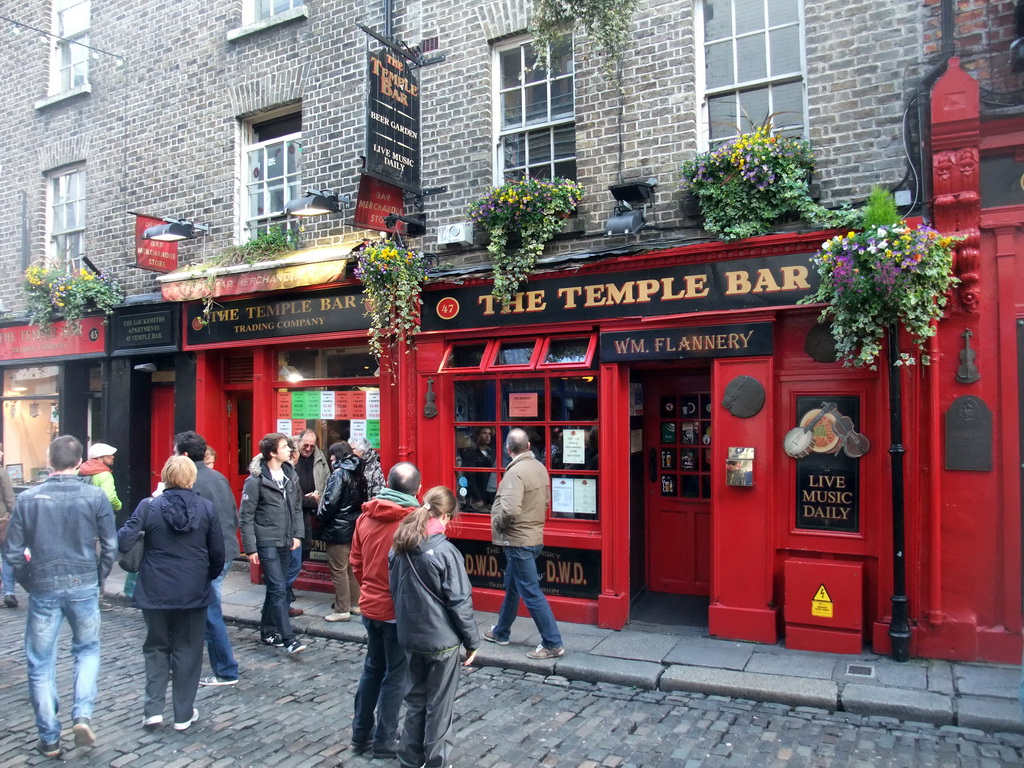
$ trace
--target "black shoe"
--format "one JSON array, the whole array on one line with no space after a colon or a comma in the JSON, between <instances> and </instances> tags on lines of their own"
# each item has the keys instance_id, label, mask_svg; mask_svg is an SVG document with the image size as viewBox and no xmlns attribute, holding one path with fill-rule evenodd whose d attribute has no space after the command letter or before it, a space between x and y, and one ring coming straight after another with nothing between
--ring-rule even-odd
<instances>
[{"instance_id":1,"label":"black shoe","mask_svg":"<svg viewBox=\"0 0 1024 768\"><path fill-rule=\"evenodd\" d=\"M370 742L362 743L357 743L353 742L350 747L351 751L356 755L360 755L364 754L368 752L372 749L372 745Z\"/></svg>"},{"instance_id":2,"label":"black shoe","mask_svg":"<svg viewBox=\"0 0 1024 768\"><path fill-rule=\"evenodd\" d=\"M35 746L36 750L45 757L54 758L60 757L62 753L62 749L59 740L54 743L46 743L39 739Z\"/></svg>"},{"instance_id":3,"label":"black shoe","mask_svg":"<svg viewBox=\"0 0 1024 768\"><path fill-rule=\"evenodd\" d=\"M389 746L373 746L373 749L371 757L373 759L392 759L397 758L398 744L396 743Z\"/></svg>"},{"instance_id":4,"label":"black shoe","mask_svg":"<svg viewBox=\"0 0 1024 768\"><path fill-rule=\"evenodd\" d=\"M107 612L112 611L114 607L112 603L106 600L101 599L99 602L99 610L103 612Z\"/></svg>"},{"instance_id":5,"label":"black shoe","mask_svg":"<svg viewBox=\"0 0 1024 768\"><path fill-rule=\"evenodd\" d=\"M272 635L260 637L263 644L275 647L284 647L285 644L281 635L276 633Z\"/></svg>"},{"instance_id":6,"label":"black shoe","mask_svg":"<svg viewBox=\"0 0 1024 768\"><path fill-rule=\"evenodd\" d=\"M5 594L3 600L4 606L8 608L19 608L19 602L15 594Z\"/></svg>"},{"instance_id":7,"label":"black shoe","mask_svg":"<svg viewBox=\"0 0 1024 768\"><path fill-rule=\"evenodd\" d=\"M77 746L88 746L95 743L95 734L91 727L91 719L87 717L79 717L74 719L73 724L73 730L75 742Z\"/></svg>"},{"instance_id":8,"label":"black shoe","mask_svg":"<svg viewBox=\"0 0 1024 768\"><path fill-rule=\"evenodd\" d=\"M286 645L286 652L291 655L299 653L305 650L307 648L307 644L298 639L295 639Z\"/></svg>"}]
</instances>

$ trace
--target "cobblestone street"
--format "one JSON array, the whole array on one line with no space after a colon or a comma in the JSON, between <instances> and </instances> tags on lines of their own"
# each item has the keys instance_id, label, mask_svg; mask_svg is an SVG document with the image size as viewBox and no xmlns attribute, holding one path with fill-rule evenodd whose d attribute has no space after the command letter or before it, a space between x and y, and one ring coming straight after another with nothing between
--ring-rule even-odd
<instances>
[{"instance_id":1,"label":"cobblestone street","mask_svg":"<svg viewBox=\"0 0 1024 768\"><path fill-rule=\"evenodd\" d=\"M457 704L457 748L453 756L455 766L494 768L534 766L577 768L648 766L1016 766L1024 764L1024 736L911 723L709 696L638 691L614 685L580 683L485 667L464 675ZM258 644L256 631L248 627L229 627L242 674L239 686L199 689L200 722L183 734L167 726L154 733L141 729L143 624L139 612L120 606L104 615L100 693L93 722L98 738L95 747L74 748L70 735L71 663L66 625L59 645L58 684L63 705L65 761L82 766L193 766L258 766L291 767L398 765L354 756L347 750L352 696L361 665L362 645L329 639L314 639L307 651L294 658ZM0 623L5 641L0 652L0 766L52 764L33 750L36 734L26 686L22 639L26 611L0 610Z\"/></svg>"}]
</instances>

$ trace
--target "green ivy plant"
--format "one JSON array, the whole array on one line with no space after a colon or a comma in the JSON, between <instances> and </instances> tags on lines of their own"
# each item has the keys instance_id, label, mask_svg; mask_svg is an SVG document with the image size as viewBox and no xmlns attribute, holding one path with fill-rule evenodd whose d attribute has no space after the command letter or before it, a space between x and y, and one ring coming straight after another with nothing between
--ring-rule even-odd
<instances>
[{"instance_id":1,"label":"green ivy plant","mask_svg":"<svg viewBox=\"0 0 1024 768\"><path fill-rule=\"evenodd\" d=\"M472 221L487 231L490 237L487 249L491 256L494 273L493 295L501 302L505 312L510 310L511 303L520 287L525 282L547 243L561 230L564 221L576 208L583 196L583 188L578 182L560 178L549 180L525 178L509 181L492 190L471 205L469 215ZM514 235L522 239L519 247L509 248L509 238Z\"/></svg>"},{"instance_id":2,"label":"green ivy plant","mask_svg":"<svg viewBox=\"0 0 1024 768\"><path fill-rule=\"evenodd\" d=\"M413 337L418 334L422 284L427 276L427 264L423 254L406 249L388 240L367 245L356 253L357 264L355 274L363 283L370 324L369 345L379 361L386 352L405 342L411 352Z\"/></svg>"},{"instance_id":3,"label":"green ivy plant","mask_svg":"<svg viewBox=\"0 0 1024 768\"><path fill-rule=\"evenodd\" d=\"M912 228L899 216L891 194L877 187L872 193L863 214L863 228L825 241L814 258L821 280L816 293L803 299L800 303L826 303L819 319L830 321L838 355L846 366L876 368L886 331L893 322L901 326L909 333L918 349L921 363L927 365L930 361L924 350L925 341L936 333L935 322L941 317L948 300L948 292L960 281L953 274L953 250L959 238L944 236L929 227ZM915 356L902 352L897 364L914 364Z\"/></svg>"},{"instance_id":4,"label":"green ivy plant","mask_svg":"<svg viewBox=\"0 0 1024 768\"><path fill-rule=\"evenodd\" d=\"M856 213L848 209L830 210L814 202L808 191L808 180L814 166L810 145L805 139L778 134L768 121L753 132L743 134L685 162L682 168L683 183L697 198L707 231L726 241L730 241L769 233L783 216L795 213L808 223L827 228L852 226L857 219Z\"/></svg>"},{"instance_id":5,"label":"green ivy plant","mask_svg":"<svg viewBox=\"0 0 1024 768\"><path fill-rule=\"evenodd\" d=\"M607 78L618 84L621 59L630 42L630 32L639 0L535 0L530 28L538 58L538 66L546 67L548 46L554 45L577 30L582 29L593 43L594 48L603 57L603 67Z\"/></svg>"},{"instance_id":6,"label":"green ivy plant","mask_svg":"<svg viewBox=\"0 0 1024 768\"><path fill-rule=\"evenodd\" d=\"M81 319L90 311L98 311L108 315L125 299L125 291L107 275L93 273L84 269L70 273L64 269L49 267L43 264L34 264L25 271L23 287L26 298L30 324L37 325L43 333L50 332L54 320L60 317L65 321L63 335L81 335Z\"/></svg>"}]
</instances>

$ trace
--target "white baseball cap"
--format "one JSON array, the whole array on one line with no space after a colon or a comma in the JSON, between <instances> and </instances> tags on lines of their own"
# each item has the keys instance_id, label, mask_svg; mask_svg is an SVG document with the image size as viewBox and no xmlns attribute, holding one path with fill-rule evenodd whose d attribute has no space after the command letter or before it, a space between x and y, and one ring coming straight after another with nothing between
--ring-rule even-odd
<instances>
[{"instance_id":1,"label":"white baseball cap","mask_svg":"<svg viewBox=\"0 0 1024 768\"><path fill-rule=\"evenodd\" d=\"M89 447L88 456L89 459L96 459L104 456L113 455L117 452L117 449L106 443L95 443Z\"/></svg>"}]
</instances>

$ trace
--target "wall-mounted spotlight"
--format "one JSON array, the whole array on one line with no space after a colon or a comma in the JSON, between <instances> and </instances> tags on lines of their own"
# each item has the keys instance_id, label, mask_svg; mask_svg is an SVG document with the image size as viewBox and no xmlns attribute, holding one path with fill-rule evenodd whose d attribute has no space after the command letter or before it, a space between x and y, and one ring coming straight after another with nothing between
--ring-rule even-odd
<instances>
[{"instance_id":1,"label":"wall-mounted spotlight","mask_svg":"<svg viewBox=\"0 0 1024 768\"><path fill-rule=\"evenodd\" d=\"M426 231L426 214L400 215L396 213L391 213L384 217L385 226L393 231L399 222L403 222L407 225L407 229L404 234L410 237L416 237L424 235Z\"/></svg>"},{"instance_id":2,"label":"wall-mounted spotlight","mask_svg":"<svg viewBox=\"0 0 1024 768\"><path fill-rule=\"evenodd\" d=\"M176 242L188 239L194 239L199 233L209 234L209 225L193 224L185 220L167 218L163 224L150 227L143 231L143 239L162 242Z\"/></svg>"},{"instance_id":3,"label":"wall-mounted spotlight","mask_svg":"<svg viewBox=\"0 0 1024 768\"><path fill-rule=\"evenodd\" d=\"M653 196L654 189L658 182L656 178L651 178L645 181L622 182L610 186L609 190L616 201L612 216L605 225L606 236L637 234L647 224L646 210Z\"/></svg>"},{"instance_id":4,"label":"wall-mounted spotlight","mask_svg":"<svg viewBox=\"0 0 1024 768\"><path fill-rule=\"evenodd\" d=\"M145 362L133 366L134 370L146 373L153 373L158 370L158 366L151 362Z\"/></svg>"},{"instance_id":5,"label":"wall-mounted spotlight","mask_svg":"<svg viewBox=\"0 0 1024 768\"><path fill-rule=\"evenodd\" d=\"M315 216L345 211L352 206L351 196L347 194L340 196L335 193L325 190L307 189L302 197L288 201L285 207L286 214L299 217Z\"/></svg>"}]
</instances>

